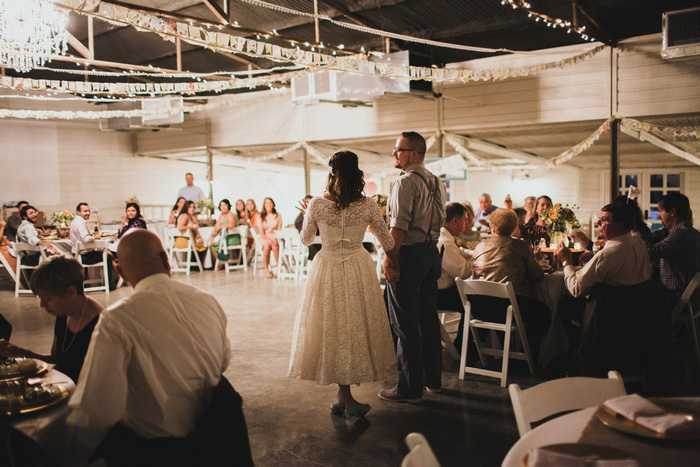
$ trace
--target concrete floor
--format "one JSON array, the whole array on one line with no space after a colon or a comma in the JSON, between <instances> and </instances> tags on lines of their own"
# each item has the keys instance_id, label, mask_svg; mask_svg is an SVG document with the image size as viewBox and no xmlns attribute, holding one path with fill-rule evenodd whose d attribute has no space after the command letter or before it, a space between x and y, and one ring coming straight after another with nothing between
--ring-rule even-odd
<instances>
[{"instance_id":1,"label":"concrete floor","mask_svg":"<svg viewBox=\"0 0 700 467\"><path fill-rule=\"evenodd\" d=\"M265 466L337 465L341 466L399 466L407 451L403 438L412 431L425 434L442 466L470 465L487 466L499 464L518 436L507 389L501 388L496 380L471 376L462 382L458 378L458 364L444 351L443 393L437 395L426 393L420 405L398 404L379 400L376 395L378 390L395 385L395 374L388 374L385 381L365 384L352 390L356 398L373 406L366 423L353 418L345 420L330 415L329 407L335 396L338 386L319 386L312 382L289 379L287 373L295 313L304 283L266 279L260 271L256 276L251 270L226 273L222 271L174 275L175 279L213 293L228 315L228 334L232 347L232 360L226 375L243 398L253 456L256 465ZM15 299L12 291L14 284L0 271L0 312L14 325L12 341L17 345L48 353L51 345L54 319L39 308L37 299L27 295ZM529 374L515 362L508 381L525 387L542 382ZM133 292L129 286L108 294L94 293L89 295L106 306Z\"/></svg>"}]
</instances>

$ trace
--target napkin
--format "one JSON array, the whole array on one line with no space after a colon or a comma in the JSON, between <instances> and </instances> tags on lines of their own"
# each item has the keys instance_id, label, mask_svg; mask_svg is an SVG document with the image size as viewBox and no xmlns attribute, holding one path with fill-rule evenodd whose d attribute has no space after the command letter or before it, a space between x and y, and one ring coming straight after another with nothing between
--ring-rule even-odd
<instances>
[{"instance_id":1,"label":"napkin","mask_svg":"<svg viewBox=\"0 0 700 467\"><path fill-rule=\"evenodd\" d=\"M605 407L642 426L663 434L679 434L694 429L698 429L698 423L685 415L679 414L670 414L660 407L636 394L633 394L608 400L604 403Z\"/></svg>"},{"instance_id":2,"label":"napkin","mask_svg":"<svg viewBox=\"0 0 700 467\"><path fill-rule=\"evenodd\" d=\"M639 467L640 464L634 459L596 459L591 456L585 456L583 457L549 450L545 447L543 448L538 448L531 452L529 456L528 467L549 467L553 466L562 467L589 467L593 466L600 467Z\"/></svg>"}]
</instances>

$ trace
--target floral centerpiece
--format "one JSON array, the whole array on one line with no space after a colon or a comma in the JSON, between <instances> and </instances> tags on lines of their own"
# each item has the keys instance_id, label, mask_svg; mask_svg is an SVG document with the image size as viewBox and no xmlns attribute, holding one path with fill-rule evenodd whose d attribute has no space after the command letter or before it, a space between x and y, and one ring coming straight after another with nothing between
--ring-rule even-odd
<instances>
[{"instance_id":1,"label":"floral centerpiece","mask_svg":"<svg viewBox=\"0 0 700 467\"><path fill-rule=\"evenodd\" d=\"M202 198L197 200L196 204L198 209L202 212L208 212L207 217L212 217L215 209L215 206L212 200L208 198Z\"/></svg>"},{"instance_id":2,"label":"floral centerpiece","mask_svg":"<svg viewBox=\"0 0 700 467\"><path fill-rule=\"evenodd\" d=\"M66 227L74 218L74 214L66 209L62 211L54 212L51 216L49 220L50 225Z\"/></svg>"},{"instance_id":3,"label":"floral centerpiece","mask_svg":"<svg viewBox=\"0 0 700 467\"><path fill-rule=\"evenodd\" d=\"M575 204L571 207L567 204L563 207L559 202L539 215L543 219L545 228L551 239L551 243L557 245L562 241L566 240L571 230L580 228L580 224L573 210L578 208Z\"/></svg>"},{"instance_id":4,"label":"floral centerpiece","mask_svg":"<svg viewBox=\"0 0 700 467\"><path fill-rule=\"evenodd\" d=\"M387 206L388 198L386 195L382 194L376 194L371 196L371 200L372 199L376 202L379 207L382 214L382 215L386 217L387 211Z\"/></svg>"}]
</instances>

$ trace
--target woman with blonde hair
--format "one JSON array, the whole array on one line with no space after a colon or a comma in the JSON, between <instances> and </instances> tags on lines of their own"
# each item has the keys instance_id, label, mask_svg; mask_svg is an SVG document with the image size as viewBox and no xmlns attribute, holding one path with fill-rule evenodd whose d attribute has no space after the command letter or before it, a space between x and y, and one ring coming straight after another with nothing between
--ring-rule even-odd
<instances>
[{"instance_id":1,"label":"woman with blonde hair","mask_svg":"<svg viewBox=\"0 0 700 467\"><path fill-rule=\"evenodd\" d=\"M472 278L504 283L508 281L512 284L524 323L529 323L526 330L531 350L536 361L539 354L539 347L551 321L551 313L548 307L535 297L534 283L543 280L544 272L535 259L533 252L525 241L511 237L518 225L518 217L513 211L506 209L498 209L489 216L493 236L478 244L473 254ZM491 297L475 296L471 299L474 316L485 321L504 321L506 306L500 306L499 301L505 300Z\"/></svg>"}]
</instances>

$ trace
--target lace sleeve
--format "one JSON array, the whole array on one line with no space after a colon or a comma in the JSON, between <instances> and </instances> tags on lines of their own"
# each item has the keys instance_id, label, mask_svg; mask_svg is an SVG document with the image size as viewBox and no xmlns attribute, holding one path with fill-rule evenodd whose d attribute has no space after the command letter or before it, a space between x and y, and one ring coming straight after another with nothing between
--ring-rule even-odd
<instances>
[{"instance_id":1,"label":"lace sleeve","mask_svg":"<svg viewBox=\"0 0 700 467\"><path fill-rule=\"evenodd\" d=\"M394 240L387 227L386 222L377 204L372 199L368 199L370 218L370 223L375 235L386 252L394 248Z\"/></svg>"},{"instance_id":2,"label":"lace sleeve","mask_svg":"<svg viewBox=\"0 0 700 467\"><path fill-rule=\"evenodd\" d=\"M314 213L314 208L316 205L316 197L309 202L306 210L306 214L304 215L303 226L301 232L301 238L303 243L308 246L313 243L317 232L318 228Z\"/></svg>"}]
</instances>

